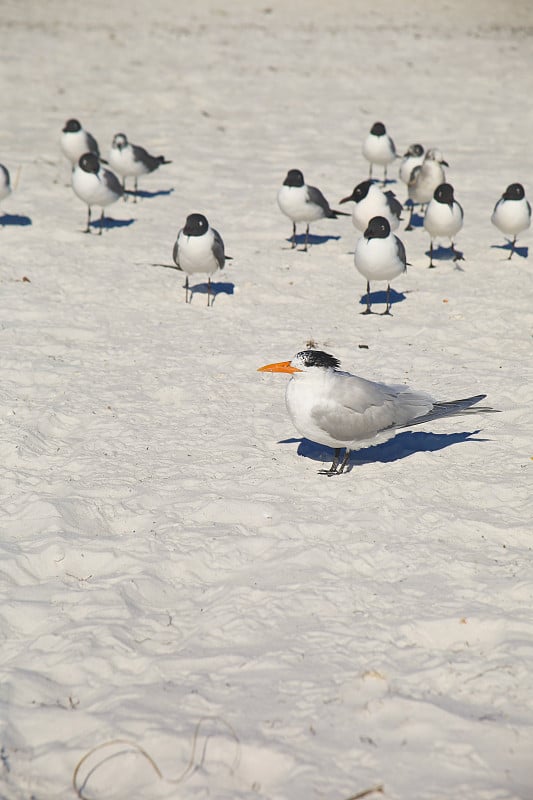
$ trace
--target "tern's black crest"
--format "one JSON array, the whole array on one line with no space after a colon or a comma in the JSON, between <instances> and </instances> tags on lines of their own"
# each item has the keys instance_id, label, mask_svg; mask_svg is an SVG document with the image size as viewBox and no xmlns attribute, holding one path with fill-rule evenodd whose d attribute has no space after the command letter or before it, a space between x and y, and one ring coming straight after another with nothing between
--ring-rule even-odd
<instances>
[{"instance_id":1,"label":"tern's black crest","mask_svg":"<svg viewBox=\"0 0 533 800\"><path fill-rule=\"evenodd\" d=\"M364 233L364 237L367 239L378 238L387 238L391 232L389 220L381 216L376 216L369 221L368 226Z\"/></svg>"},{"instance_id":2,"label":"tern's black crest","mask_svg":"<svg viewBox=\"0 0 533 800\"><path fill-rule=\"evenodd\" d=\"M524 187L519 183L513 183L507 187L506 191L502 195L503 199L508 200L520 200L524 198L525 194Z\"/></svg>"},{"instance_id":3,"label":"tern's black crest","mask_svg":"<svg viewBox=\"0 0 533 800\"><path fill-rule=\"evenodd\" d=\"M98 157L95 153L89 152L81 156L79 160L79 165L82 170L88 173L92 173L97 174L100 167L100 163Z\"/></svg>"},{"instance_id":4,"label":"tern's black crest","mask_svg":"<svg viewBox=\"0 0 533 800\"><path fill-rule=\"evenodd\" d=\"M433 195L435 200L443 204L447 204L452 206L454 202L454 191L452 185L445 183L441 183L435 190Z\"/></svg>"},{"instance_id":5,"label":"tern's black crest","mask_svg":"<svg viewBox=\"0 0 533 800\"><path fill-rule=\"evenodd\" d=\"M81 126L77 119L69 119L65 122L65 126L63 129L63 133L76 133L81 130Z\"/></svg>"},{"instance_id":6,"label":"tern's black crest","mask_svg":"<svg viewBox=\"0 0 533 800\"><path fill-rule=\"evenodd\" d=\"M185 225L183 229L183 233L188 236L200 236L206 233L209 227L208 220L203 214L194 213L187 216Z\"/></svg>"},{"instance_id":7,"label":"tern's black crest","mask_svg":"<svg viewBox=\"0 0 533 800\"><path fill-rule=\"evenodd\" d=\"M386 134L386 130L385 125L381 122L375 122L372 127L370 133L377 136L382 136Z\"/></svg>"},{"instance_id":8,"label":"tern's black crest","mask_svg":"<svg viewBox=\"0 0 533 800\"><path fill-rule=\"evenodd\" d=\"M336 369L340 366L340 361L331 355L323 351L313 350L306 350L306 351L299 352L295 358L300 360L306 367L316 367Z\"/></svg>"},{"instance_id":9,"label":"tern's black crest","mask_svg":"<svg viewBox=\"0 0 533 800\"><path fill-rule=\"evenodd\" d=\"M304 178L303 174L300 170L294 169L290 169L282 185L293 187L300 187L304 185Z\"/></svg>"}]
</instances>

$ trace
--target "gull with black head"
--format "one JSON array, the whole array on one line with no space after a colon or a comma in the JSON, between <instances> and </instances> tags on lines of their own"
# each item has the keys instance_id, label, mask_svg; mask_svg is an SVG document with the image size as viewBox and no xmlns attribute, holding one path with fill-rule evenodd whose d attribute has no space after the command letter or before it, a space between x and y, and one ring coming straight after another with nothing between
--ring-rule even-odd
<instances>
[{"instance_id":1,"label":"gull with black head","mask_svg":"<svg viewBox=\"0 0 533 800\"><path fill-rule=\"evenodd\" d=\"M138 189L138 177L142 175L152 173L162 165L172 163L162 155L158 156L153 156L144 148L129 142L127 136L123 133L117 133L113 139L109 159L110 166L123 178L123 188L126 189L126 177L134 177L134 203L136 200L136 196Z\"/></svg>"},{"instance_id":2,"label":"gull with black head","mask_svg":"<svg viewBox=\"0 0 533 800\"><path fill-rule=\"evenodd\" d=\"M358 184L350 195L340 200L340 205L351 201L355 203L352 214L352 224L363 233L366 229L371 218L377 216L385 217L389 222L391 230L396 230L399 226L403 206L392 191L383 191L370 179Z\"/></svg>"},{"instance_id":3,"label":"gull with black head","mask_svg":"<svg viewBox=\"0 0 533 800\"><path fill-rule=\"evenodd\" d=\"M496 204L491 217L491 221L502 233L513 236L511 244L511 250L508 260L510 260L515 250L515 246L518 234L529 228L531 224L531 206L526 198L524 188L521 183L514 183L509 185Z\"/></svg>"},{"instance_id":4,"label":"gull with black head","mask_svg":"<svg viewBox=\"0 0 533 800\"><path fill-rule=\"evenodd\" d=\"M115 174L102 166L97 155L92 152L87 152L80 157L78 164L72 172L72 187L76 195L87 204L88 208L87 226L84 233L90 233L91 215L92 206L101 207L101 212L99 234L102 235L105 208L118 200L123 194L123 188Z\"/></svg>"},{"instance_id":5,"label":"gull with black head","mask_svg":"<svg viewBox=\"0 0 533 800\"><path fill-rule=\"evenodd\" d=\"M210 226L206 217L199 213L193 213L187 216L185 224L178 232L177 238L173 250L173 259L177 269L185 272L185 302L192 302L192 289L189 296L189 275L196 274L208 274L207 306L212 305L211 298L211 275L225 266L225 261L232 257L225 255L224 241L218 231Z\"/></svg>"},{"instance_id":6,"label":"gull with black head","mask_svg":"<svg viewBox=\"0 0 533 800\"><path fill-rule=\"evenodd\" d=\"M390 315L390 281L399 275L406 271L407 264L405 248L402 241L392 232L388 220L380 215L371 219L363 235L356 244L354 258L356 268L367 280L367 303L366 310L361 314L371 314L370 281L387 281L386 308L383 314Z\"/></svg>"},{"instance_id":7,"label":"gull with black head","mask_svg":"<svg viewBox=\"0 0 533 800\"><path fill-rule=\"evenodd\" d=\"M62 151L71 163L74 169L81 157L87 153L94 153L98 158L100 155L98 144L94 136L83 128L79 120L72 118L67 120L63 128L60 140L60 144Z\"/></svg>"},{"instance_id":8,"label":"gull with black head","mask_svg":"<svg viewBox=\"0 0 533 800\"><path fill-rule=\"evenodd\" d=\"M369 173L369 178L372 178L372 169L374 165L384 167L384 174L383 183L385 184L387 180L387 167L398 157L396 151L394 142L387 132L385 126L382 122L375 122L363 142L362 151L365 158L370 162Z\"/></svg>"},{"instance_id":9,"label":"gull with black head","mask_svg":"<svg viewBox=\"0 0 533 800\"><path fill-rule=\"evenodd\" d=\"M330 468L319 472L329 476L343 473L349 462L351 452L367 445L380 443L393 437L399 429L409 428L445 417L495 411L487 407L472 407L487 396L483 394L454 401L437 401L425 392L415 390L405 385L389 384L371 381L341 370L339 360L330 354L316 350L306 350L296 354L292 360L265 365L257 371L264 372L286 373L292 375L286 390L286 404L289 415L300 434L311 441L334 448L334 459ZM343 447L346 453L341 462L340 458Z\"/></svg>"}]
</instances>

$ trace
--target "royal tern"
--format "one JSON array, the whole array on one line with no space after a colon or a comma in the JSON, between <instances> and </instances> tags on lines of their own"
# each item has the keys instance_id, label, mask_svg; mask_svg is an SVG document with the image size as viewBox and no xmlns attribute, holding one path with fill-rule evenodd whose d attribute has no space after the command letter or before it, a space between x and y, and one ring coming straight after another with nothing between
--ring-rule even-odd
<instances>
[{"instance_id":1,"label":"royal tern","mask_svg":"<svg viewBox=\"0 0 533 800\"><path fill-rule=\"evenodd\" d=\"M409 146L402 158L399 170L399 177L401 181L407 185L409 181L412 171L415 167L420 166L423 162L425 153L424 148L421 144L416 143Z\"/></svg>"},{"instance_id":2,"label":"royal tern","mask_svg":"<svg viewBox=\"0 0 533 800\"><path fill-rule=\"evenodd\" d=\"M118 200L123 194L123 189L118 179L114 173L101 166L98 156L94 153L88 152L81 156L78 164L72 172L72 187L76 195L88 205L88 212L86 233L90 233L91 215L91 207L95 205L101 207L101 213L99 234L102 234L104 215L104 208Z\"/></svg>"},{"instance_id":3,"label":"royal tern","mask_svg":"<svg viewBox=\"0 0 533 800\"><path fill-rule=\"evenodd\" d=\"M369 224L363 235L356 244L354 258L356 268L367 280L367 307L363 314L371 314L370 287L370 281L387 281L386 309L383 313L390 316L390 281L399 275L406 271L406 255L405 248L402 242L395 234L391 233L389 222L385 217L377 216L370 220Z\"/></svg>"},{"instance_id":4,"label":"royal tern","mask_svg":"<svg viewBox=\"0 0 533 800\"><path fill-rule=\"evenodd\" d=\"M455 199L453 185L446 183L442 183L435 189L433 197L427 207L424 218L424 227L430 236L430 260L429 267L433 269L433 242L435 238L449 238L455 262L462 257L456 250L453 239L463 226L463 208Z\"/></svg>"},{"instance_id":5,"label":"royal tern","mask_svg":"<svg viewBox=\"0 0 533 800\"><path fill-rule=\"evenodd\" d=\"M68 119L63 128L60 143L62 151L74 167L78 164L82 155L90 152L95 153L99 158L99 148L96 139L87 131L83 129L80 122L76 119Z\"/></svg>"},{"instance_id":6,"label":"royal tern","mask_svg":"<svg viewBox=\"0 0 533 800\"><path fill-rule=\"evenodd\" d=\"M335 357L322 351L308 350L296 354L292 360L265 365L257 371L289 373L292 377L286 388L286 405L293 423L302 436L312 441L335 449L334 459L330 469L321 470L320 474L333 475L342 473L349 461L351 452L365 446L368 442L379 443L393 437L398 429L403 429L449 416L495 411L487 407L470 408L487 396L483 394L459 400L442 402L436 401L427 393L414 390L404 385L390 385L367 380L339 369L340 363ZM340 450L346 448L345 456L340 463Z\"/></svg>"},{"instance_id":7,"label":"royal tern","mask_svg":"<svg viewBox=\"0 0 533 800\"><path fill-rule=\"evenodd\" d=\"M281 211L292 220L293 226L291 250L296 247L296 223L303 222L307 223L303 250L307 251L308 246L309 228L309 223L324 218L336 218L340 215L350 216L344 212L332 210L327 200L319 189L305 183L303 173L296 169L291 169L287 174L282 186L278 192L277 199Z\"/></svg>"},{"instance_id":8,"label":"royal tern","mask_svg":"<svg viewBox=\"0 0 533 800\"><path fill-rule=\"evenodd\" d=\"M433 148L426 152L424 159L421 165L416 167L412 170L408 185L408 195L411 202L411 211L410 216L406 230L412 230L412 220L414 204L420 204L424 206L428 204L433 196L433 194L438 185L445 182L445 173L443 167L450 165L444 160L440 150Z\"/></svg>"},{"instance_id":9,"label":"royal tern","mask_svg":"<svg viewBox=\"0 0 533 800\"><path fill-rule=\"evenodd\" d=\"M518 234L530 227L531 221L531 208L530 204L526 198L523 185L519 183L514 183L509 185L496 204L491 217L491 221L502 233L513 236L509 258L510 260L515 250L515 245Z\"/></svg>"},{"instance_id":10,"label":"royal tern","mask_svg":"<svg viewBox=\"0 0 533 800\"><path fill-rule=\"evenodd\" d=\"M178 269L186 273L185 282L185 301L188 302L189 288L189 275L197 273L203 273L208 275L207 305L210 306L211 294L211 275L219 269L224 269L225 260L231 258L225 255L224 243L218 231L210 226L206 217L198 213L194 213L187 216L184 227L179 230L173 250L173 259ZM192 290L189 298L192 300Z\"/></svg>"},{"instance_id":11,"label":"royal tern","mask_svg":"<svg viewBox=\"0 0 533 800\"><path fill-rule=\"evenodd\" d=\"M113 139L109 159L109 164L123 180L123 188L126 189L126 177L134 177L134 192L137 193L138 177L155 171L160 165L173 163L162 156L154 156L148 153L143 147L136 145L130 143L124 133L117 133Z\"/></svg>"},{"instance_id":12,"label":"royal tern","mask_svg":"<svg viewBox=\"0 0 533 800\"><path fill-rule=\"evenodd\" d=\"M369 133L363 142L362 151L365 158L370 162L369 173L369 178L371 178L373 165L384 166L384 177L383 182L386 183L387 177L387 166L391 163L398 157L394 143L391 137L387 134L385 126L382 122L375 122L372 127Z\"/></svg>"},{"instance_id":13,"label":"royal tern","mask_svg":"<svg viewBox=\"0 0 533 800\"><path fill-rule=\"evenodd\" d=\"M392 191L383 191L372 180L367 180L358 184L350 195L340 200L340 204L353 201L354 205L352 216L353 225L361 231L365 231L371 218L377 216L381 216L387 218L393 231L399 227L402 205Z\"/></svg>"}]
</instances>

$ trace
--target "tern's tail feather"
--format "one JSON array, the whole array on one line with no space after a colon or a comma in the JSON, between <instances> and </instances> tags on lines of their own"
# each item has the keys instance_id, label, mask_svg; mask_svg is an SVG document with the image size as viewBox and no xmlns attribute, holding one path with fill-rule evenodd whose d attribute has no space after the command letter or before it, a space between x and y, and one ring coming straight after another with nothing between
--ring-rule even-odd
<instances>
[{"instance_id":1,"label":"tern's tail feather","mask_svg":"<svg viewBox=\"0 0 533 800\"><path fill-rule=\"evenodd\" d=\"M471 407L487 396L483 394L473 397L451 401L434 403L432 410L401 427L409 427L438 419L440 418L464 414L491 413L497 413L499 410L484 406Z\"/></svg>"}]
</instances>

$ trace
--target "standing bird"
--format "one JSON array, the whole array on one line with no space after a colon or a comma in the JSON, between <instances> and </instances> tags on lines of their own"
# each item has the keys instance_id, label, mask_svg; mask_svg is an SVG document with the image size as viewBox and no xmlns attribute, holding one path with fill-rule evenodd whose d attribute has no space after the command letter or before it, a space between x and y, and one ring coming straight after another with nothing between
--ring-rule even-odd
<instances>
[{"instance_id":1,"label":"standing bird","mask_svg":"<svg viewBox=\"0 0 533 800\"><path fill-rule=\"evenodd\" d=\"M231 258L225 255L224 243L218 231L210 226L206 217L202 214L194 213L187 216L184 227L179 230L173 250L173 259L178 269L186 273L185 284L185 302L192 302L192 289L189 296L189 275L197 273L208 274L208 282L207 305L211 305L211 281L210 276L219 269L223 269L225 265L225 260Z\"/></svg>"},{"instance_id":2,"label":"standing bird","mask_svg":"<svg viewBox=\"0 0 533 800\"><path fill-rule=\"evenodd\" d=\"M369 179L358 184L354 189L351 195L340 200L340 204L353 201L355 205L352 214L353 225L361 231L365 231L371 218L377 216L385 217L389 222L392 231L399 227L402 205L392 191L383 191Z\"/></svg>"},{"instance_id":3,"label":"standing bird","mask_svg":"<svg viewBox=\"0 0 533 800\"><path fill-rule=\"evenodd\" d=\"M130 143L124 133L117 133L113 139L109 159L110 166L123 178L123 188L126 189L126 178L130 176L134 176L134 192L137 193L138 177L155 171L160 165L173 163L162 156L154 156L150 154L142 147Z\"/></svg>"},{"instance_id":4,"label":"standing bird","mask_svg":"<svg viewBox=\"0 0 533 800\"><path fill-rule=\"evenodd\" d=\"M98 156L94 153L88 152L81 156L78 164L72 172L72 187L76 195L87 204L88 208L87 226L84 233L90 233L91 215L91 207L95 205L101 207L101 211L99 235L102 234L104 215L104 208L118 200L123 194L123 189L118 179L113 172L101 166Z\"/></svg>"},{"instance_id":5,"label":"standing bird","mask_svg":"<svg viewBox=\"0 0 533 800\"><path fill-rule=\"evenodd\" d=\"M319 473L330 476L342 473L349 461L351 452L365 446L370 439L375 444L391 439L398 429L407 428L448 416L495 411L487 407L470 408L487 396L483 394L455 401L437 402L427 393L414 390L404 385L392 385L374 382L338 369L340 365L338 359L322 351L307 350L298 353L291 361L268 364L258 369L262 372L278 372L292 374L286 390L286 405L293 423L302 436L316 443L335 448L334 460L330 468ZM346 448L345 456L339 466L341 448Z\"/></svg>"},{"instance_id":6,"label":"standing bird","mask_svg":"<svg viewBox=\"0 0 533 800\"><path fill-rule=\"evenodd\" d=\"M385 126L382 122L375 122L372 127L369 133L363 142L362 150L364 157L370 162L369 175L371 179L373 165L384 166L384 176L383 183L386 183L387 177L387 166L391 163L398 157L394 143L391 137L387 134Z\"/></svg>"},{"instance_id":7,"label":"standing bird","mask_svg":"<svg viewBox=\"0 0 533 800\"><path fill-rule=\"evenodd\" d=\"M10 180L10 174L7 168L2 164L0 164L0 201L6 198L10 194L12 190Z\"/></svg>"},{"instance_id":8,"label":"standing bird","mask_svg":"<svg viewBox=\"0 0 533 800\"><path fill-rule=\"evenodd\" d=\"M410 145L404 154L400 163L399 176L401 181L408 185L412 171L415 167L420 166L423 162L425 153L424 148L421 144L416 143Z\"/></svg>"},{"instance_id":9,"label":"standing bird","mask_svg":"<svg viewBox=\"0 0 533 800\"><path fill-rule=\"evenodd\" d=\"M438 238L449 238L455 262L461 257L455 249L453 238L463 227L463 208L454 198L454 191L453 186L447 183L442 183L436 188L432 199L427 206L424 218L424 227L430 236L430 259L429 268L433 268L433 239Z\"/></svg>"},{"instance_id":10,"label":"standing bird","mask_svg":"<svg viewBox=\"0 0 533 800\"><path fill-rule=\"evenodd\" d=\"M424 206L428 204L432 198L435 190L437 186L445 182L445 174L443 166L449 166L448 162L444 160L441 153L438 149L432 148L426 152L423 163L412 170L408 185L408 195L411 202L411 209L410 216L406 230L411 230L413 213L415 203Z\"/></svg>"},{"instance_id":11,"label":"standing bird","mask_svg":"<svg viewBox=\"0 0 533 800\"><path fill-rule=\"evenodd\" d=\"M531 221L531 208L530 204L526 198L523 185L519 183L514 183L509 185L496 204L491 217L491 221L502 233L514 236L511 245L511 250L508 260L510 260L515 250L515 246L518 234L530 227Z\"/></svg>"},{"instance_id":12,"label":"standing bird","mask_svg":"<svg viewBox=\"0 0 533 800\"><path fill-rule=\"evenodd\" d=\"M61 148L64 154L69 160L74 168L79 163L79 159L86 153L93 153L99 158L99 148L96 140L91 134L83 129L80 123L77 119L68 119L63 128L60 143Z\"/></svg>"},{"instance_id":13,"label":"standing bird","mask_svg":"<svg viewBox=\"0 0 533 800\"><path fill-rule=\"evenodd\" d=\"M292 220L293 226L291 250L296 247L296 223L301 222L307 223L303 252L308 250L309 226L310 222L325 218L336 218L340 215L349 217L349 214L331 209L327 200L319 189L305 184L303 173L296 169L291 169L287 174L282 186L278 192L277 199L281 211Z\"/></svg>"},{"instance_id":14,"label":"standing bird","mask_svg":"<svg viewBox=\"0 0 533 800\"><path fill-rule=\"evenodd\" d=\"M370 281L387 281L386 308L384 315L390 315L390 281L399 275L406 271L406 255L405 248L401 240L391 232L390 224L386 218L377 216L370 220L369 224L363 235L358 241L355 248L354 259L356 268L367 280L367 307L363 314L371 314L370 287Z\"/></svg>"}]
</instances>

